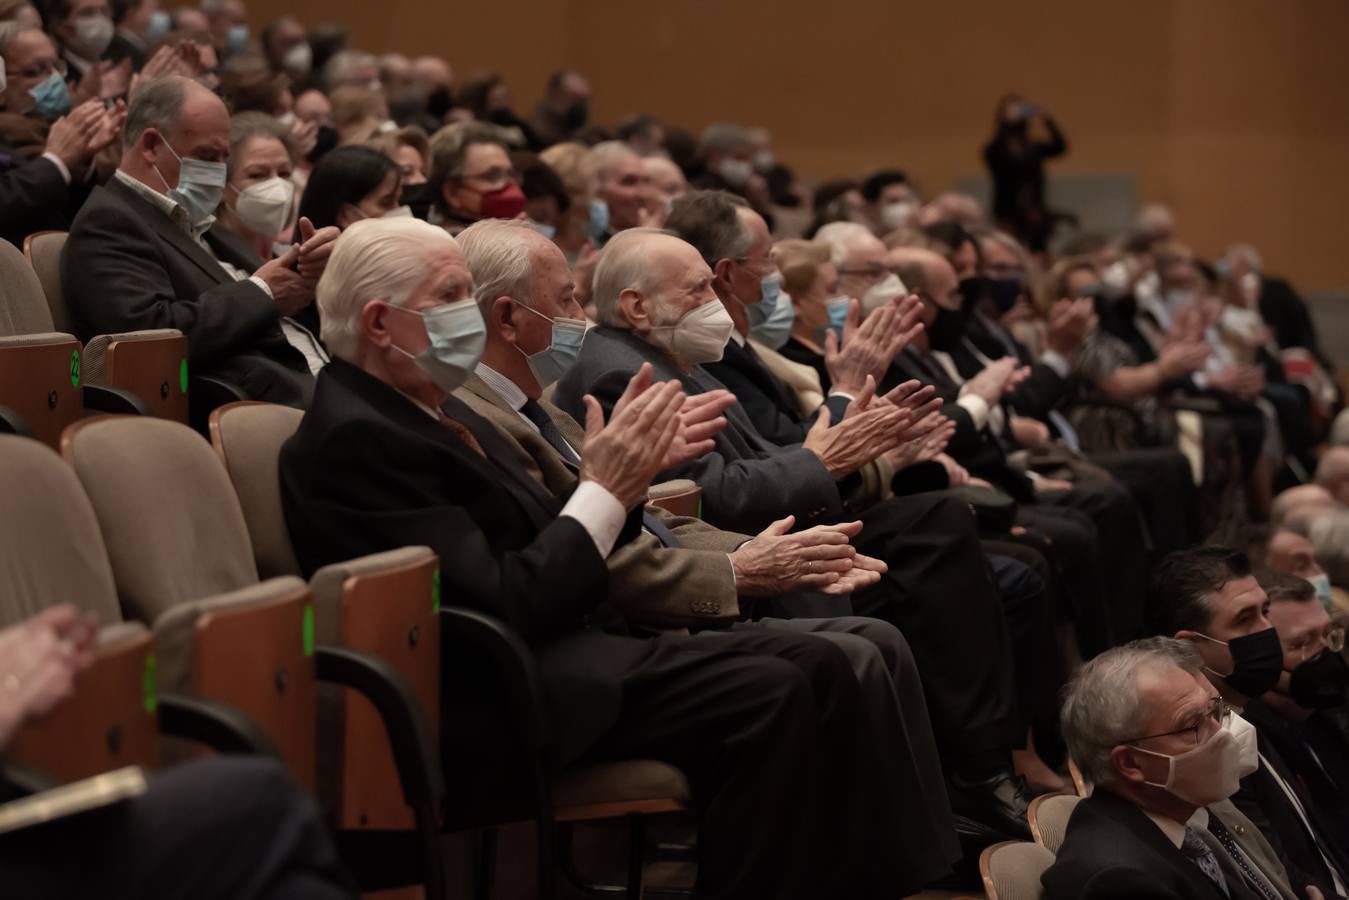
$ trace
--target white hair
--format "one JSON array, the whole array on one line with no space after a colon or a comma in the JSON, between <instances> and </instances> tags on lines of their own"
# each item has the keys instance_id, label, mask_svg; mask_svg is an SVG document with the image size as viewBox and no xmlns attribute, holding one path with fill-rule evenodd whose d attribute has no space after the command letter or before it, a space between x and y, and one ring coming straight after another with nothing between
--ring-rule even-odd
<instances>
[{"instance_id":1,"label":"white hair","mask_svg":"<svg viewBox=\"0 0 1349 900\"><path fill-rule=\"evenodd\" d=\"M830 262L837 266L842 265L852 244L864 238L875 238L870 229L859 223L838 221L826 224L817 231L814 239L828 246L830 250Z\"/></svg>"},{"instance_id":2,"label":"white hair","mask_svg":"<svg viewBox=\"0 0 1349 900\"><path fill-rule=\"evenodd\" d=\"M1176 667L1196 676L1201 670L1201 659L1191 643L1170 638L1154 637L1135 641L1103 652L1084 665L1065 688L1061 716L1062 731L1071 757L1089 782L1100 785L1114 779L1111 756L1114 747L1137 739L1146 711L1142 709L1138 687L1138 675L1143 669Z\"/></svg>"},{"instance_id":3,"label":"white hair","mask_svg":"<svg viewBox=\"0 0 1349 900\"><path fill-rule=\"evenodd\" d=\"M467 260L475 285L475 297L485 321L489 321L490 304L503 295L524 301L530 292L530 282L537 243L546 239L523 221L494 219L484 219L475 223L459 234L457 241Z\"/></svg>"},{"instance_id":4,"label":"white hair","mask_svg":"<svg viewBox=\"0 0 1349 900\"><path fill-rule=\"evenodd\" d=\"M584 170L597 186L602 188L608 179L608 171L616 162L629 157L640 160L638 154L622 141L612 140L602 142L591 148L584 161Z\"/></svg>"},{"instance_id":5,"label":"white hair","mask_svg":"<svg viewBox=\"0 0 1349 900\"><path fill-rule=\"evenodd\" d=\"M596 309L596 317L600 324L620 328L628 328L629 324L623 317L618 298L624 290L633 289L645 294L650 292L653 280L649 263L649 250L654 236L675 237L668 232L654 228L633 228L618 232L605 246L599 255L593 278L592 299Z\"/></svg>"},{"instance_id":6,"label":"white hair","mask_svg":"<svg viewBox=\"0 0 1349 900\"><path fill-rule=\"evenodd\" d=\"M413 290L426 276L425 260L429 252L446 243L457 247L455 240L443 229L414 218L364 219L349 227L340 235L316 288L316 296L321 322L321 338L333 356L352 362L357 360L360 340L362 310L367 301L381 299L395 305L404 305Z\"/></svg>"},{"instance_id":7,"label":"white hair","mask_svg":"<svg viewBox=\"0 0 1349 900\"><path fill-rule=\"evenodd\" d=\"M336 52L326 63L323 70L323 82L330 89L349 83L353 73L358 69L368 67L378 67L378 61L374 55L368 52L354 49L347 49Z\"/></svg>"}]
</instances>

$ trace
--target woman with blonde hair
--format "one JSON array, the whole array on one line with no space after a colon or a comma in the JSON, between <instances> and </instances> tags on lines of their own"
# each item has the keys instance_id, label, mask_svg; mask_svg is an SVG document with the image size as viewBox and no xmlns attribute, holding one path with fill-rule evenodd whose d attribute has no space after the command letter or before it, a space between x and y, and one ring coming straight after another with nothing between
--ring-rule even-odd
<instances>
[{"instance_id":1,"label":"woman with blonde hair","mask_svg":"<svg viewBox=\"0 0 1349 900\"><path fill-rule=\"evenodd\" d=\"M593 250L594 238L607 228L607 221L597 222L597 207L603 205L595 203L595 182L594 173L586 162L590 148L575 142L564 142L547 147L539 155L539 159L548 166L561 178L571 201L568 212L559 220L553 240L563 251L570 263L577 264L587 249Z\"/></svg>"}]
</instances>

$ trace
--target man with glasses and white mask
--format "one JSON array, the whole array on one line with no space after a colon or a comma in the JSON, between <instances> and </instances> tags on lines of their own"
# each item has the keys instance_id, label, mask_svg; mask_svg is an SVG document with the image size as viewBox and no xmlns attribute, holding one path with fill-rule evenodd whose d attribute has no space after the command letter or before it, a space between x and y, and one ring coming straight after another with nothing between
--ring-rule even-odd
<instances>
[{"instance_id":1,"label":"man with glasses and white mask","mask_svg":"<svg viewBox=\"0 0 1349 900\"><path fill-rule=\"evenodd\" d=\"M1250 569L1245 554L1223 547L1207 546L1172 553L1154 570L1149 613L1152 631L1188 642L1202 657L1204 672L1226 701L1243 708L1283 684L1287 653L1270 616L1271 601ZM1324 815L1319 803L1269 736L1259 725L1258 767L1243 775L1242 787L1232 801L1274 844L1294 886L1314 885L1325 897L1345 897L1349 876L1349 844L1336 838L1335 823Z\"/></svg>"},{"instance_id":2,"label":"man with glasses and white mask","mask_svg":"<svg viewBox=\"0 0 1349 900\"><path fill-rule=\"evenodd\" d=\"M1223 699L1204 675L1202 658L1189 643L1168 638L1148 638L1103 652L1083 667L1066 689L1061 719L1069 753L1095 791L1073 811L1054 864L1041 876L1048 900L1115 898L1185 900L1284 900L1305 895L1292 892L1270 848L1226 802L1257 763L1253 729Z\"/></svg>"},{"instance_id":3,"label":"man with glasses and white mask","mask_svg":"<svg viewBox=\"0 0 1349 900\"><path fill-rule=\"evenodd\" d=\"M61 258L62 279L76 335L85 341L97 334L175 327L187 336L189 365L195 373L215 375L240 387L250 398L304 407L312 393L313 379L304 355L287 340L279 321L310 304L336 234L330 230L314 236L265 263L241 240L218 224L215 217L226 190L231 123L223 102L202 85L183 77L166 77L142 86L132 102L124 132L122 164L108 185L96 189L75 220Z\"/></svg>"}]
</instances>

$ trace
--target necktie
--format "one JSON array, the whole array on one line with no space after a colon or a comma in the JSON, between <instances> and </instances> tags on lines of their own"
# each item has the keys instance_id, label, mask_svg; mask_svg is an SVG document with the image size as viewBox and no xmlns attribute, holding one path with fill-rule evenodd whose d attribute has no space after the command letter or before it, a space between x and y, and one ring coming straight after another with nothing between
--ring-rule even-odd
<instances>
[{"instance_id":1,"label":"necktie","mask_svg":"<svg viewBox=\"0 0 1349 900\"><path fill-rule=\"evenodd\" d=\"M440 422L454 434L459 441L484 458L486 455L482 447L466 426L450 417L443 417Z\"/></svg>"},{"instance_id":2,"label":"necktie","mask_svg":"<svg viewBox=\"0 0 1349 900\"><path fill-rule=\"evenodd\" d=\"M1187 827L1181 848L1182 853L1194 863L1219 889L1226 896L1231 896L1216 857L1207 845L1195 830Z\"/></svg>"},{"instance_id":3,"label":"necktie","mask_svg":"<svg viewBox=\"0 0 1349 900\"><path fill-rule=\"evenodd\" d=\"M1250 887L1267 900L1280 900L1279 896L1263 877L1252 871L1246 860L1245 856L1238 847L1232 834L1216 816L1210 813L1208 829L1236 864Z\"/></svg>"},{"instance_id":4,"label":"necktie","mask_svg":"<svg viewBox=\"0 0 1349 900\"><path fill-rule=\"evenodd\" d=\"M553 420L537 402L527 398L520 411L537 426L542 436L562 457L572 468L579 467L580 458L563 437ZM652 514L643 512L643 526L667 547L678 547L680 543L676 535Z\"/></svg>"},{"instance_id":5,"label":"necktie","mask_svg":"<svg viewBox=\"0 0 1349 900\"><path fill-rule=\"evenodd\" d=\"M579 465L581 461L579 456L563 437L553 420L541 406L536 401L527 398L520 410L539 430L541 435L562 457L565 461L574 467Z\"/></svg>"}]
</instances>

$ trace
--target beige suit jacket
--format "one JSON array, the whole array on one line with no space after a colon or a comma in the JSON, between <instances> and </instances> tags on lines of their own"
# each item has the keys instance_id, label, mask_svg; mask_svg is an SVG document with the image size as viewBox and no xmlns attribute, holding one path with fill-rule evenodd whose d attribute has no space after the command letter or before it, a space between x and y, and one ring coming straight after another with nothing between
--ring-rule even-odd
<instances>
[{"instance_id":1,"label":"beige suit jacket","mask_svg":"<svg viewBox=\"0 0 1349 900\"><path fill-rule=\"evenodd\" d=\"M652 535L644 533L609 556L609 603L632 623L659 630L706 626L741 617L729 553L751 538L746 535L723 531L694 518L678 517L656 507L647 508L680 539L680 548L666 548ZM454 394L500 431L517 454L514 461L556 495L567 495L577 484L577 474L531 424L527 423L499 394L475 375ZM579 450L584 442L584 431L578 423L545 399L539 401L569 444Z\"/></svg>"}]
</instances>

